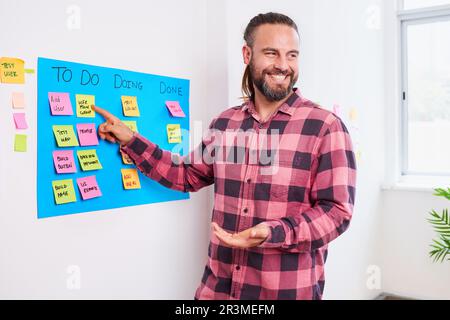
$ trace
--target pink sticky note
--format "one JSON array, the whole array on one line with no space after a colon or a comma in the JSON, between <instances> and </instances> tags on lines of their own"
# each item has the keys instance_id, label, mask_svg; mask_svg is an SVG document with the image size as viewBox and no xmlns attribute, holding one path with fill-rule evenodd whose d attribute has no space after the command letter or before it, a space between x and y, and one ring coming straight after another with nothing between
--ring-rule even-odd
<instances>
[{"instance_id":1,"label":"pink sticky note","mask_svg":"<svg viewBox=\"0 0 450 320\"><path fill-rule=\"evenodd\" d=\"M166 101L166 105L169 110L174 117L185 117L185 115L178 101Z\"/></svg>"},{"instance_id":2,"label":"pink sticky note","mask_svg":"<svg viewBox=\"0 0 450 320\"><path fill-rule=\"evenodd\" d=\"M341 109L340 105L334 104L333 107L333 114L334 112L337 116L341 117Z\"/></svg>"},{"instance_id":3,"label":"pink sticky note","mask_svg":"<svg viewBox=\"0 0 450 320\"><path fill-rule=\"evenodd\" d=\"M96 176L87 176L89 177L78 178L77 181L78 186L83 199L84 200L92 199L93 198L102 196L102 194L96 180Z\"/></svg>"},{"instance_id":4,"label":"pink sticky note","mask_svg":"<svg viewBox=\"0 0 450 320\"><path fill-rule=\"evenodd\" d=\"M25 113L14 113L13 116L16 128L17 129L27 129L28 127L25 116Z\"/></svg>"},{"instance_id":5,"label":"pink sticky note","mask_svg":"<svg viewBox=\"0 0 450 320\"><path fill-rule=\"evenodd\" d=\"M48 92L48 97L52 115L73 115L73 111L69 95L69 93Z\"/></svg>"},{"instance_id":6,"label":"pink sticky note","mask_svg":"<svg viewBox=\"0 0 450 320\"><path fill-rule=\"evenodd\" d=\"M64 150L58 151L60 150L56 151L53 151L53 159L55 168L58 174L61 173L73 173L77 172L74 159L73 151L71 150Z\"/></svg>"},{"instance_id":7,"label":"pink sticky note","mask_svg":"<svg viewBox=\"0 0 450 320\"><path fill-rule=\"evenodd\" d=\"M12 95L12 104L14 109L21 109L25 108L25 102L24 93L22 92L13 92Z\"/></svg>"},{"instance_id":8,"label":"pink sticky note","mask_svg":"<svg viewBox=\"0 0 450 320\"><path fill-rule=\"evenodd\" d=\"M91 124L76 124L80 145L83 146L91 146L98 145L99 143L96 131L95 124L93 123L89 123Z\"/></svg>"}]
</instances>

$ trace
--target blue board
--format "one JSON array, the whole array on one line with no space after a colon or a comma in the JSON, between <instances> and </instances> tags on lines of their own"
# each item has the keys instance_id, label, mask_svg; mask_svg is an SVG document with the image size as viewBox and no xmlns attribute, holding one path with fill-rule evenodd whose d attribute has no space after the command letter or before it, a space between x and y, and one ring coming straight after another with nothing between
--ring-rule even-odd
<instances>
[{"instance_id":1,"label":"blue board","mask_svg":"<svg viewBox=\"0 0 450 320\"><path fill-rule=\"evenodd\" d=\"M99 139L99 146L59 148L53 134L52 125L73 125L76 136L76 123L95 123L97 128L105 120L98 114L93 118L77 118L75 95L80 94L94 95L96 105L108 110L123 120L137 121L138 132L163 148L171 151L177 145L168 143L166 124L180 124L182 131L182 149L179 145L176 152L183 155L183 149L186 155L189 142L189 80L161 76L44 58L38 58L38 93L37 109L38 113L37 192L37 217L41 218L101 210L175 200L189 199L189 194L171 190L146 177L139 172L141 189L127 190L123 188L121 168L132 168L136 166L123 164L118 145ZM74 115L70 116L52 116L48 99L48 92L69 92ZM59 205L56 204L52 187L52 180L72 179L78 201ZM54 167L52 153L56 150L73 150L77 173L57 174ZM76 178L95 175L103 196L83 201L77 185ZM75 152L84 149L96 149L103 169L94 171L82 171ZM136 96L141 117L124 117L122 109L121 96ZM183 118L173 118L165 105L165 101L178 101L187 117Z\"/></svg>"}]
</instances>

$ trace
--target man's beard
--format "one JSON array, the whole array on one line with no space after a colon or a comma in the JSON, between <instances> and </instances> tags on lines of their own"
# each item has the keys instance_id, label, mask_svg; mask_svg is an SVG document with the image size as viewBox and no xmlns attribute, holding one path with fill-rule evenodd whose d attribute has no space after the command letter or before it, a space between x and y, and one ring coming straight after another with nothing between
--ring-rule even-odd
<instances>
[{"instance_id":1,"label":"man's beard","mask_svg":"<svg viewBox=\"0 0 450 320\"><path fill-rule=\"evenodd\" d=\"M298 78L292 69L284 71L274 68L268 69L264 69L260 77L258 79L256 76L256 72L253 64L250 60L250 75L253 80L254 85L258 88L261 93L265 96L268 101L273 102L280 101L284 99L291 93L294 86L298 79ZM290 81L287 87L284 87L280 85L276 85L276 88L271 88L265 79L267 74L289 76Z\"/></svg>"}]
</instances>

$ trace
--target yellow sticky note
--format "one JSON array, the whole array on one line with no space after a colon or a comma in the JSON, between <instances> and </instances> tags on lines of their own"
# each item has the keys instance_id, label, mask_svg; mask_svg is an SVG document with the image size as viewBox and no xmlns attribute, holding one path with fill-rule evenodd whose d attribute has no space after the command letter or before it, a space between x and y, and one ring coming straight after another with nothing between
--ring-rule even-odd
<instances>
[{"instance_id":1,"label":"yellow sticky note","mask_svg":"<svg viewBox=\"0 0 450 320\"><path fill-rule=\"evenodd\" d=\"M141 188L138 173L136 169L121 169L122 178L123 182L124 189L128 190L131 189L139 189Z\"/></svg>"},{"instance_id":2,"label":"yellow sticky note","mask_svg":"<svg viewBox=\"0 0 450 320\"><path fill-rule=\"evenodd\" d=\"M167 127L168 142L171 143L181 143L181 131L180 124L168 124Z\"/></svg>"},{"instance_id":3,"label":"yellow sticky note","mask_svg":"<svg viewBox=\"0 0 450 320\"><path fill-rule=\"evenodd\" d=\"M26 152L27 150L27 135L21 134L17 134L15 135L14 150L16 152Z\"/></svg>"},{"instance_id":4,"label":"yellow sticky note","mask_svg":"<svg viewBox=\"0 0 450 320\"><path fill-rule=\"evenodd\" d=\"M136 96L121 96L123 111L124 115L130 117L139 117L140 115Z\"/></svg>"},{"instance_id":5,"label":"yellow sticky note","mask_svg":"<svg viewBox=\"0 0 450 320\"><path fill-rule=\"evenodd\" d=\"M18 58L2 57L0 60L0 82L5 83L22 84L25 82L24 73L24 61Z\"/></svg>"},{"instance_id":6,"label":"yellow sticky note","mask_svg":"<svg viewBox=\"0 0 450 320\"><path fill-rule=\"evenodd\" d=\"M137 123L136 121L122 121L124 124L134 132L138 132Z\"/></svg>"},{"instance_id":7,"label":"yellow sticky note","mask_svg":"<svg viewBox=\"0 0 450 320\"><path fill-rule=\"evenodd\" d=\"M76 202L76 196L74 187L72 179L68 179L66 180L56 180L52 181L52 185L56 204L63 204L72 202Z\"/></svg>"},{"instance_id":8,"label":"yellow sticky note","mask_svg":"<svg viewBox=\"0 0 450 320\"><path fill-rule=\"evenodd\" d=\"M58 147L64 147L79 146L79 144L72 125L53 125L53 130L55 138L57 142Z\"/></svg>"},{"instance_id":9,"label":"yellow sticky note","mask_svg":"<svg viewBox=\"0 0 450 320\"><path fill-rule=\"evenodd\" d=\"M94 118L95 116L95 112L92 108L91 106L95 105L95 97L94 95L90 95L76 94L76 101L77 117L83 117Z\"/></svg>"},{"instance_id":10,"label":"yellow sticky note","mask_svg":"<svg viewBox=\"0 0 450 320\"><path fill-rule=\"evenodd\" d=\"M129 157L128 155L121 151L120 151L123 163L126 164L133 164L133 162Z\"/></svg>"},{"instance_id":11,"label":"yellow sticky note","mask_svg":"<svg viewBox=\"0 0 450 320\"><path fill-rule=\"evenodd\" d=\"M350 121L354 122L356 121L358 116L358 112L356 108L351 108L351 110L349 112L349 117Z\"/></svg>"},{"instance_id":12,"label":"yellow sticky note","mask_svg":"<svg viewBox=\"0 0 450 320\"><path fill-rule=\"evenodd\" d=\"M77 156L79 160L82 170L85 171L98 170L102 169L102 166L100 162L95 149L91 149L87 150L78 150L77 152Z\"/></svg>"}]
</instances>

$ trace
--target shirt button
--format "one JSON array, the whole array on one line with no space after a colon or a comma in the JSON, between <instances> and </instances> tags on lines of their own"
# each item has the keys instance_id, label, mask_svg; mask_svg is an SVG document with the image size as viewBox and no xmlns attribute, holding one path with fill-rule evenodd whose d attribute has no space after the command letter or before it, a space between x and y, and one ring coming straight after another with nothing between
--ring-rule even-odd
<instances>
[{"instance_id":1,"label":"shirt button","mask_svg":"<svg viewBox=\"0 0 450 320\"><path fill-rule=\"evenodd\" d=\"M264 128L263 127L263 124L259 124L258 127L260 129Z\"/></svg>"},{"instance_id":2,"label":"shirt button","mask_svg":"<svg viewBox=\"0 0 450 320\"><path fill-rule=\"evenodd\" d=\"M236 270L240 270L240 266L238 264L236 267Z\"/></svg>"},{"instance_id":3,"label":"shirt button","mask_svg":"<svg viewBox=\"0 0 450 320\"><path fill-rule=\"evenodd\" d=\"M243 211L245 213L249 212L248 211L248 208L244 208Z\"/></svg>"},{"instance_id":4,"label":"shirt button","mask_svg":"<svg viewBox=\"0 0 450 320\"><path fill-rule=\"evenodd\" d=\"M251 178L248 178L247 181L247 183L250 183L251 182Z\"/></svg>"}]
</instances>

